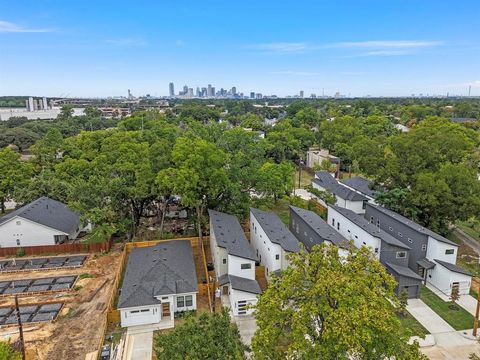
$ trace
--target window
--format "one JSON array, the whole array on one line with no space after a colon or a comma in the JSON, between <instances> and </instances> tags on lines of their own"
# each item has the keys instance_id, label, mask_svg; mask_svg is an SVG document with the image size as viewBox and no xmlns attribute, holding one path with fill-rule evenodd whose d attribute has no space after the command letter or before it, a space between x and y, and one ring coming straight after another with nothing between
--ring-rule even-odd
<instances>
[{"instance_id":1,"label":"window","mask_svg":"<svg viewBox=\"0 0 480 360\"><path fill-rule=\"evenodd\" d=\"M18 247L20 244L20 240L18 239L16 239L16 243Z\"/></svg>"},{"instance_id":2,"label":"window","mask_svg":"<svg viewBox=\"0 0 480 360\"><path fill-rule=\"evenodd\" d=\"M304 232L304 236L307 236L307 232L305 230Z\"/></svg>"},{"instance_id":3,"label":"window","mask_svg":"<svg viewBox=\"0 0 480 360\"><path fill-rule=\"evenodd\" d=\"M427 246L428 245L424 244L422 246L422 251L426 251L427 250Z\"/></svg>"},{"instance_id":4,"label":"window","mask_svg":"<svg viewBox=\"0 0 480 360\"><path fill-rule=\"evenodd\" d=\"M365 209L366 207L366 202L368 201L363 201L362 205L362 209Z\"/></svg>"},{"instance_id":5,"label":"window","mask_svg":"<svg viewBox=\"0 0 480 360\"><path fill-rule=\"evenodd\" d=\"M372 223L374 223L374 218L372 215L370 218L370 223L374 224Z\"/></svg>"},{"instance_id":6,"label":"window","mask_svg":"<svg viewBox=\"0 0 480 360\"><path fill-rule=\"evenodd\" d=\"M16 225L21 225L21 221L16 221Z\"/></svg>"},{"instance_id":7,"label":"window","mask_svg":"<svg viewBox=\"0 0 480 360\"><path fill-rule=\"evenodd\" d=\"M139 311L141 312L150 312L150 309L143 309L141 310Z\"/></svg>"},{"instance_id":8,"label":"window","mask_svg":"<svg viewBox=\"0 0 480 360\"><path fill-rule=\"evenodd\" d=\"M183 308L185 305L185 300L184 296L178 296L177 299L177 308Z\"/></svg>"},{"instance_id":9,"label":"window","mask_svg":"<svg viewBox=\"0 0 480 360\"><path fill-rule=\"evenodd\" d=\"M256 251L256 255L258 258L258 248Z\"/></svg>"},{"instance_id":10,"label":"window","mask_svg":"<svg viewBox=\"0 0 480 360\"><path fill-rule=\"evenodd\" d=\"M251 264L249 263L243 263L245 264L241 264L241 269L251 269Z\"/></svg>"},{"instance_id":11,"label":"window","mask_svg":"<svg viewBox=\"0 0 480 360\"><path fill-rule=\"evenodd\" d=\"M445 252L446 255L449 255L454 254L454 249L446 249Z\"/></svg>"},{"instance_id":12,"label":"window","mask_svg":"<svg viewBox=\"0 0 480 360\"><path fill-rule=\"evenodd\" d=\"M378 254L379 250L379 248L375 248L375 251L374 249L375 254Z\"/></svg>"},{"instance_id":13,"label":"window","mask_svg":"<svg viewBox=\"0 0 480 360\"><path fill-rule=\"evenodd\" d=\"M389 227L389 231L393 232L393 229L390 225Z\"/></svg>"},{"instance_id":14,"label":"window","mask_svg":"<svg viewBox=\"0 0 480 360\"><path fill-rule=\"evenodd\" d=\"M356 235L353 236L357 239L358 239L358 236Z\"/></svg>"},{"instance_id":15,"label":"window","mask_svg":"<svg viewBox=\"0 0 480 360\"><path fill-rule=\"evenodd\" d=\"M299 232L299 226L297 223L296 228L297 235Z\"/></svg>"},{"instance_id":16,"label":"window","mask_svg":"<svg viewBox=\"0 0 480 360\"><path fill-rule=\"evenodd\" d=\"M189 295L185 296L185 304L187 307L192 306L193 306L193 299L192 295Z\"/></svg>"},{"instance_id":17,"label":"window","mask_svg":"<svg viewBox=\"0 0 480 360\"><path fill-rule=\"evenodd\" d=\"M376 226L379 227L380 227L380 220L377 219Z\"/></svg>"},{"instance_id":18,"label":"window","mask_svg":"<svg viewBox=\"0 0 480 360\"><path fill-rule=\"evenodd\" d=\"M348 231L348 233L352 232L349 230L351 229L346 230Z\"/></svg>"},{"instance_id":19,"label":"window","mask_svg":"<svg viewBox=\"0 0 480 360\"><path fill-rule=\"evenodd\" d=\"M335 226L335 220L336 219L332 218L332 226Z\"/></svg>"},{"instance_id":20,"label":"window","mask_svg":"<svg viewBox=\"0 0 480 360\"><path fill-rule=\"evenodd\" d=\"M398 251L396 254L396 258L405 258L406 256L406 252L404 251Z\"/></svg>"},{"instance_id":21,"label":"window","mask_svg":"<svg viewBox=\"0 0 480 360\"><path fill-rule=\"evenodd\" d=\"M337 222L337 230L341 229L340 228L340 224L341 223Z\"/></svg>"},{"instance_id":22,"label":"window","mask_svg":"<svg viewBox=\"0 0 480 360\"><path fill-rule=\"evenodd\" d=\"M227 259L224 258L222 261L223 264L226 264L227 263Z\"/></svg>"},{"instance_id":23,"label":"window","mask_svg":"<svg viewBox=\"0 0 480 360\"><path fill-rule=\"evenodd\" d=\"M408 242L411 243L414 241L410 238L408 238Z\"/></svg>"},{"instance_id":24,"label":"window","mask_svg":"<svg viewBox=\"0 0 480 360\"><path fill-rule=\"evenodd\" d=\"M276 260L279 260L279 254L276 254L275 257Z\"/></svg>"},{"instance_id":25,"label":"window","mask_svg":"<svg viewBox=\"0 0 480 360\"><path fill-rule=\"evenodd\" d=\"M366 242L362 242L364 243L362 244L366 246Z\"/></svg>"},{"instance_id":26,"label":"window","mask_svg":"<svg viewBox=\"0 0 480 360\"><path fill-rule=\"evenodd\" d=\"M403 237L403 234L400 232L398 232L398 236L401 237Z\"/></svg>"}]
</instances>

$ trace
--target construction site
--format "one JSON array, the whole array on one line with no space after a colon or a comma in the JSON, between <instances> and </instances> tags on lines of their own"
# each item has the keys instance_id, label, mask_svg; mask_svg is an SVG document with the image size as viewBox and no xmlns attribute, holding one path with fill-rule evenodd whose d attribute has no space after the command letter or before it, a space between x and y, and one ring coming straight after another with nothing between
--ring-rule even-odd
<instances>
[{"instance_id":1,"label":"construction site","mask_svg":"<svg viewBox=\"0 0 480 360\"><path fill-rule=\"evenodd\" d=\"M118 274L122 252L120 244L116 244L107 254L79 254L58 256L6 259L0 262L0 336L2 340L15 342L20 337L15 308L15 294L18 299L27 359L53 360L76 359L85 359L86 354L97 352L102 346L107 323L107 311L112 301L115 280Z\"/></svg>"}]
</instances>

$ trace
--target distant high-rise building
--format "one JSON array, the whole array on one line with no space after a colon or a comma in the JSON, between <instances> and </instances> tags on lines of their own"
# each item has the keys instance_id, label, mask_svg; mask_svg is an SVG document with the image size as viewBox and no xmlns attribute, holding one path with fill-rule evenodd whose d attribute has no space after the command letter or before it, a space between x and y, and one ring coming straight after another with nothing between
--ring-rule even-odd
<instances>
[{"instance_id":1,"label":"distant high-rise building","mask_svg":"<svg viewBox=\"0 0 480 360\"><path fill-rule=\"evenodd\" d=\"M43 102L43 109L46 110L48 109L48 104L46 96L45 98L44 96L42 100Z\"/></svg>"},{"instance_id":2,"label":"distant high-rise building","mask_svg":"<svg viewBox=\"0 0 480 360\"><path fill-rule=\"evenodd\" d=\"M28 102L28 111L32 111L36 110L34 108L34 99L33 97L29 97Z\"/></svg>"},{"instance_id":3,"label":"distant high-rise building","mask_svg":"<svg viewBox=\"0 0 480 360\"><path fill-rule=\"evenodd\" d=\"M236 87L232 87L231 92L234 97L237 93Z\"/></svg>"},{"instance_id":4,"label":"distant high-rise building","mask_svg":"<svg viewBox=\"0 0 480 360\"><path fill-rule=\"evenodd\" d=\"M188 88L188 92L187 95L189 98L193 98L193 88Z\"/></svg>"},{"instance_id":5,"label":"distant high-rise building","mask_svg":"<svg viewBox=\"0 0 480 360\"><path fill-rule=\"evenodd\" d=\"M174 97L175 95L174 87L174 83L172 82L170 82L169 85L169 95L170 97Z\"/></svg>"},{"instance_id":6,"label":"distant high-rise building","mask_svg":"<svg viewBox=\"0 0 480 360\"><path fill-rule=\"evenodd\" d=\"M214 92L212 90L212 85L210 84L208 84L207 89L207 97L212 97L214 96Z\"/></svg>"},{"instance_id":7,"label":"distant high-rise building","mask_svg":"<svg viewBox=\"0 0 480 360\"><path fill-rule=\"evenodd\" d=\"M216 96L215 87L212 86L211 89L211 97L215 97Z\"/></svg>"},{"instance_id":8,"label":"distant high-rise building","mask_svg":"<svg viewBox=\"0 0 480 360\"><path fill-rule=\"evenodd\" d=\"M302 91L304 90L300 91L300 98L304 98L304 91Z\"/></svg>"},{"instance_id":9,"label":"distant high-rise building","mask_svg":"<svg viewBox=\"0 0 480 360\"><path fill-rule=\"evenodd\" d=\"M253 99L255 98L255 93L253 92L250 93L250 98Z\"/></svg>"},{"instance_id":10,"label":"distant high-rise building","mask_svg":"<svg viewBox=\"0 0 480 360\"><path fill-rule=\"evenodd\" d=\"M203 97L207 97L207 88L203 87L201 91L201 96Z\"/></svg>"},{"instance_id":11,"label":"distant high-rise building","mask_svg":"<svg viewBox=\"0 0 480 360\"><path fill-rule=\"evenodd\" d=\"M183 87L183 95L187 95L188 93L188 87L189 86L185 85Z\"/></svg>"},{"instance_id":12,"label":"distant high-rise building","mask_svg":"<svg viewBox=\"0 0 480 360\"><path fill-rule=\"evenodd\" d=\"M196 87L196 92L195 96L197 97L201 97L201 95L200 88L198 87Z\"/></svg>"},{"instance_id":13,"label":"distant high-rise building","mask_svg":"<svg viewBox=\"0 0 480 360\"><path fill-rule=\"evenodd\" d=\"M258 99L262 99L262 97L263 97L261 93L257 93L255 95L257 100Z\"/></svg>"}]
</instances>

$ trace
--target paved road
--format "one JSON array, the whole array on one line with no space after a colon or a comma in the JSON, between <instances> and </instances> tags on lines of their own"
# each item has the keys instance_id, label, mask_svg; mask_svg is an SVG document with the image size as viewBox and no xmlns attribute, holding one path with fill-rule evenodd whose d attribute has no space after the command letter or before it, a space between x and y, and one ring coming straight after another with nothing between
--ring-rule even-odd
<instances>
[{"instance_id":1,"label":"paved road","mask_svg":"<svg viewBox=\"0 0 480 360\"><path fill-rule=\"evenodd\" d=\"M454 228L453 233L459 238L467 245L480 255L480 242L476 240L469 235L464 232L460 229L458 228Z\"/></svg>"}]
</instances>

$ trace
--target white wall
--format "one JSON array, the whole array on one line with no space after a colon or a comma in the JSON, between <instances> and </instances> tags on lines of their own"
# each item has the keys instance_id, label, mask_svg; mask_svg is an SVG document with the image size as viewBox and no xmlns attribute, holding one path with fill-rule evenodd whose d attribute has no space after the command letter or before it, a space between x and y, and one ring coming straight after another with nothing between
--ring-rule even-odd
<instances>
[{"instance_id":1,"label":"white wall","mask_svg":"<svg viewBox=\"0 0 480 360\"><path fill-rule=\"evenodd\" d=\"M23 218L16 216L2 225L0 225L0 246L5 247L54 245L55 245L54 235L70 235L60 231L44 226ZM20 245L17 245L17 239L20 240Z\"/></svg>"},{"instance_id":2,"label":"white wall","mask_svg":"<svg viewBox=\"0 0 480 360\"><path fill-rule=\"evenodd\" d=\"M379 258L381 249L381 240L378 238L373 236L367 232L362 228L352 222L334 209L330 207L328 209L328 224L334 228L338 232L347 239L353 241L355 246L358 248L365 246L369 247L371 251L375 253L376 257ZM333 224L333 218L335 221L335 225L331 225Z\"/></svg>"},{"instance_id":3,"label":"white wall","mask_svg":"<svg viewBox=\"0 0 480 360\"><path fill-rule=\"evenodd\" d=\"M286 268L288 266L284 252L280 245L271 242L268 236L255 217L250 213L250 237L252 246L259 259L261 259L260 264L266 268L266 274L268 278L273 271ZM276 255L278 255L278 260L276 259Z\"/></svg>"},{"instance_id":4,"label":"white wall","mask_svg":"<svg viewBox=\"0 0 480 360\"><path fill-rule=\"evenodd\" d=\"M217 278L227 273L228 269L228 258L226 249L221 247L217 246L215 235L212 230L210 233L210 246ZM223 259L227 259L227 263L223 264ZM210 229L214 229L213 228L210 224Z\"/></svg>"},{"instance_id":5,"label":"white wall","mask_svg":"<svg viewBox=\"0 0 480 360\"><path fill-rule=\"evenodd\" d=\"M180 312L192 310L196 310L197 308L197 300L196 293L185 293L181 294L178 294L174 296L173 302L173 306L174 312ZM186 306L185 298L184 301L184 307L178 307L177 305L178 303L177 298L181 296L183 297L188 296L192 296L192 305L190 306Z\"/></svg>"},{"instance_id":6,"label":"white wall","mask_svg":"<svg viewBox=\"0 0 480 360\"><path fill-rule=\"evenodd\" d=\"M230 287L229 290L230 294L229 295L230 302L232 311L235 316L239 315L238 312L238 301L247 301L247 304L254 305L258 302L257 301L256 294L254 294L237 290L234 289ZM254 309L249 309L246 311L246 315L251 315L254 311Z\"/></svg>"},{"instance_id":7,"label":"white wall","mask_svg":"<svg viewBox=\"0 0 480 360\"><path fill-rule=\"evenodd\" d=\"M346 200L342 198L337 195L335 195L336 197L336 201L335 205L344 208L351 210L356 213L361 214L365 213L365 209L363 209L363 201L354 201ZM321 191L326 191L328 190L319 185L314 182L312 182L312 187L317 189Z\"/></svg>"},{"instance_id":8,"label":"white wall","mask_svg":"<svg viewBox=\"0 0 480 360\"><path fill-rule=\"evenodd\" d=\"M228 266L228 274L236 276L250 279L255 280L255 261L235 256L229 254L227 262ZM250 264L250 269L241 269L241 264Z\"/></svg>"},{"instance_id":9,"label":"white wall","mask_svg":"<svg viewBox=\"0 0 480 360\"><path fill-rule=\"evenodd\" d=\"M161 306L160 304L154 305L121 309L121 326L124 327L139 325L160 323L161 317ZM142 310L147 310L149 311L142 312L132 313L132 311L139 311Z\"/></svg>"},{"instance_id":10,"label":"white wall","mask_svg":"<svg viewBox=\"0 0 480 360\"><path fill-rule=\"evenodd\" d=\"M428 270L427 278L427 282L432 284L434 286L449 297L451 293L452 283L459 282L459 294L462 295L469 294L470 287L471 283L471 278L470 276L454 272L449 270L443 266L437 263L434 269Z\"/></svg>"},{"instance_id":11,"label":"white wall","mask_svg":"<svg viewBox=\"0 0 480 360\"><path fill-rule=\"evenodd\" d=\"M450 245L443 242L437 240L429 236L428 239L427 252L426 257L431 260L438 259L449 263L456 264L456 260L458 247L454 245ZM453 254L446 254L445 251L448 250L454 250Z\"/></svg>"}]
</instances>

